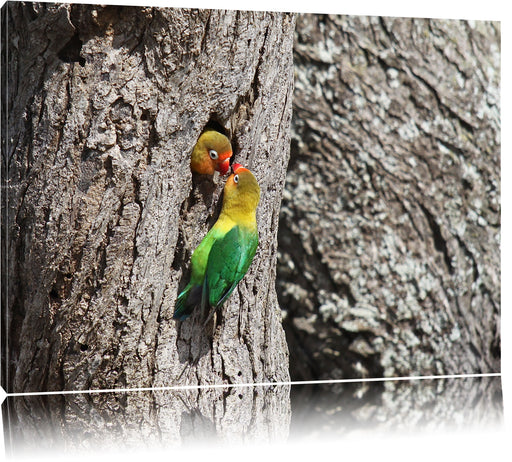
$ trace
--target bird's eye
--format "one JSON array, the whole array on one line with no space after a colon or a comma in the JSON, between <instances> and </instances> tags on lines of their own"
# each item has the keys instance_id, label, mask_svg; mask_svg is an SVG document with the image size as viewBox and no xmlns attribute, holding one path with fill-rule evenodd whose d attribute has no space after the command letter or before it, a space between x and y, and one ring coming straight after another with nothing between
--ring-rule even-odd
<instances>
[{"instance_id":1,"label":"bird's eye","mask_svg":"<svg viewBox=\"0 0 512 462\"><path fill-rule=\"evenodd\" d=\"M218 159L218 154L215 150L211 149L210 151L209 149L209 155L212 160L214 160Z\"/></svg>"},{"instance_id":2,"label":"bird's eye","mask_svg":"<svg viewBox=\"0 0 512 462\"><path fill-rule=\"evenodd\" d=\"M240 176L236 175L233 177L233 181L236 183L240 182L239 181L239 177Z\"/></svg>"}]
</instances>

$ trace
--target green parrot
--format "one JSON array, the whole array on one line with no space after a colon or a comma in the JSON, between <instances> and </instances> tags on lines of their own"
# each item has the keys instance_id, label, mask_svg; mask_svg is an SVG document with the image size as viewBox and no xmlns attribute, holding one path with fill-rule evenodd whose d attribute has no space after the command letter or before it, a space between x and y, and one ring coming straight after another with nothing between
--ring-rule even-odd
<instances>
[{"instance_id":1,"label":"green parrot","mask_svg":"<svg viewBox=\"0 0 512 462\"><path fill-rule=\"evenodd\" d=\"M258 234L256 216L256 210L260 197L260 190L257 180L251 172L236 162L232 167L234 171L225 184L222 208L219 218L195 250L191 258L191 280L177 298L173 318L182 321L188 317L196 306L200 306L203 314L207 306L216 309L222 305L230 295L247 271L255 255L258 244Z\"/></svg>"},{"instance_id":2,"label":"green parrot","mask_svg":"<svg viewBox=\"0 0 512 462\"><path fill-rule=\"evenodd\" d=\"M209 175L213 175L215 170L219 171L223 176L229 171L229 161L232 155L232 148L229 139L224 135L214 130L206 130L199 138L195 146L191 155L191 170L196 173Z\"/></svg>"}]
</instances>

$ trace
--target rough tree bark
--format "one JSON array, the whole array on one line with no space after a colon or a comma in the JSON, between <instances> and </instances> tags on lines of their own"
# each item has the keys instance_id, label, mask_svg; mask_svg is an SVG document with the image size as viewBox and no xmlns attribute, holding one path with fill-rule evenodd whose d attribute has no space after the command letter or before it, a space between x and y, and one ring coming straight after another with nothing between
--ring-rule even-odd
<instances>
[{"instance_id":1,"label":"rough tree bark","mask_svg":"<svg viewBox=\"0 0 512 462\"><path fill-rule=\"evenodd\" d=\"M286 325L292 379L304 379L499 372L500 361L500 23L303 14L298 16L294 55L296 71L291 156L280 222L277 284L281 307L287 311Z\"/></svg>"},{"instance_id":2,"label":"rough tree bark","mask_svg":"<svg viewBox=\"0 0 512 462\"><path fill-rule=\"evenodd\" d=\"M9 278L8 292L3 293L4 325L8 332L7 356L4 360L3 387L12 392L153 387L183 384L229 384L288 380L288 354L275 287L278 218L289 152L293 74L292 55L294 16L286 14L133 7L30 3L7 3L2 14L10 32L2 56L8 65L8 143L3 158L8 196L3 233L9 252L4 272ZM252 266L218 316L216 330L203 332L196 315L181 324L172 320L175 298L186 274L190 255L215 220L223 181L191 177L189 155L199 135L208 122L218 124L232 137L235 160L252 169L260 184L262 193L258 213L260 244ZM289 418L288 392L269 392L266 399L256 399L257 391L219 393L226 413L237 410L242 423L276 406ZM221 419L218 401L205 399L206 392L197 392L192 407ZM168 396L151 397L150 405L141 396L130 395L131 406L162 409ZM80 414L82 408L63 399L65 413ZM118 406L114 397L102 407Z\"/></svg>"}]
</instances>

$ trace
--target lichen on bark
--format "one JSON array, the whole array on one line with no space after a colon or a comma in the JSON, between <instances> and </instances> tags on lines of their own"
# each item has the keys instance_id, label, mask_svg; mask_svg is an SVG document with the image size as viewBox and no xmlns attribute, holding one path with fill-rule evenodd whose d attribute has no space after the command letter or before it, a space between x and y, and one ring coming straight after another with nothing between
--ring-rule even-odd
<instances>
[{"instance_id":1,"label":"lichen on bark","mask_svg":"<svg viewBox=\"0 0 512 462\"><path fill-rule=\"evenodd\" d=\"M291 356L291 374L294 379L334 378L498 372L500 361L500 24L493 22L301 14L298 18L294 54L296 71L291 157L280 220L278 286L281 307L287 312L286 327Z\"/></svg>"}]
</instances>

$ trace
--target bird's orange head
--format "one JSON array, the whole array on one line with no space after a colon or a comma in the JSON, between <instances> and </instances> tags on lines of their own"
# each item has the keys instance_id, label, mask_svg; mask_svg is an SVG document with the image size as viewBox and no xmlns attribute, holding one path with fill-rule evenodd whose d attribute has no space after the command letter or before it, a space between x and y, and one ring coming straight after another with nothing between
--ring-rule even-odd
<instances>
[{"instance_id":1,"label":"bird's orange head","mask_svg":"<svg viewBox=\"0 0 512 462\"><path fill-rule=\"evenodd\" d=\"M229 161L232 155L232 149L230 141L225 135L213 130L207 130L201 134L192 153L191 160L191 168L193 172L208 175L213 175L215 170L224 175L229 171Z\"/></svg>"}]
</instances>

